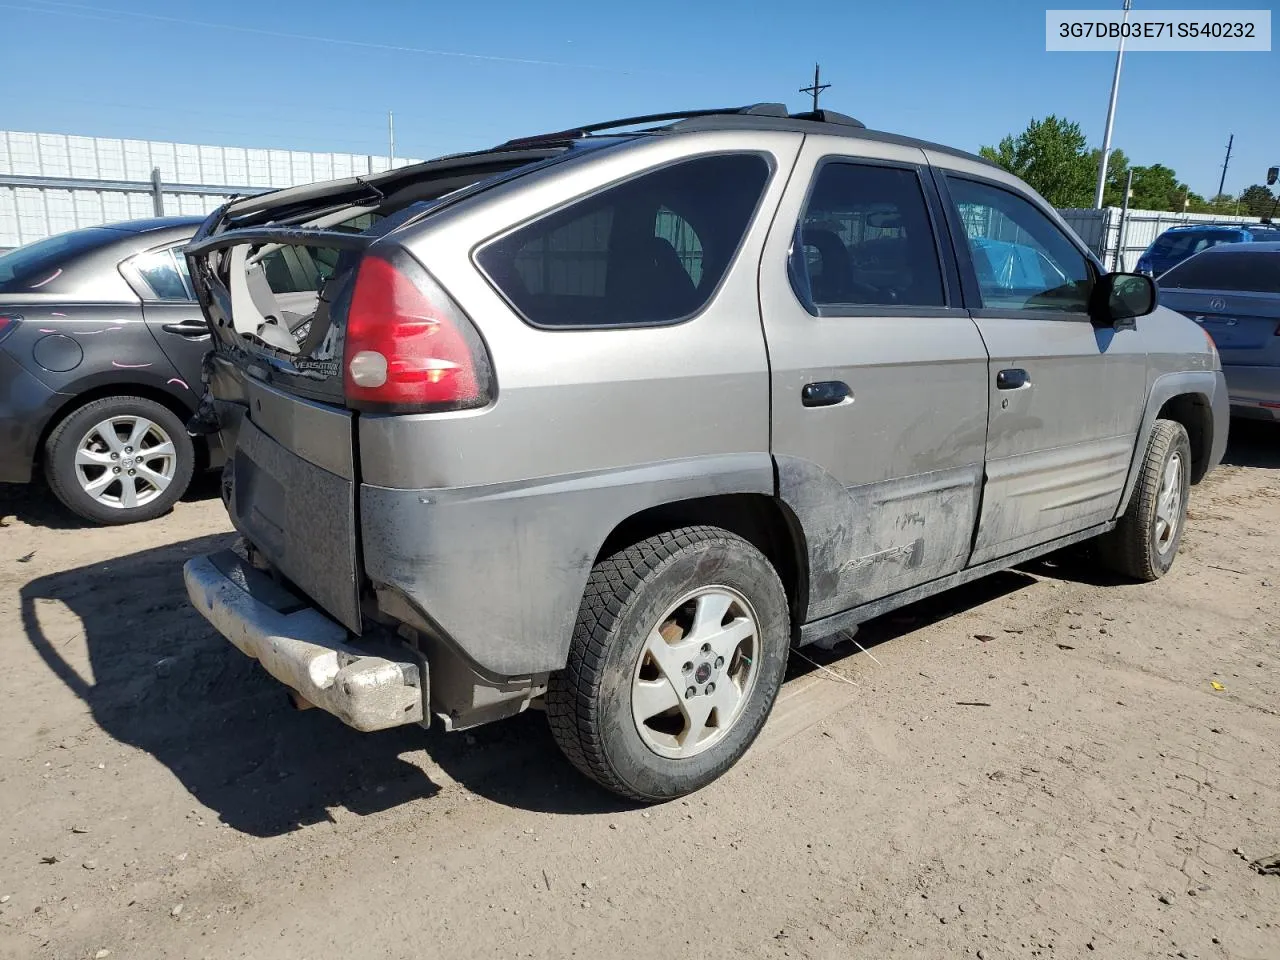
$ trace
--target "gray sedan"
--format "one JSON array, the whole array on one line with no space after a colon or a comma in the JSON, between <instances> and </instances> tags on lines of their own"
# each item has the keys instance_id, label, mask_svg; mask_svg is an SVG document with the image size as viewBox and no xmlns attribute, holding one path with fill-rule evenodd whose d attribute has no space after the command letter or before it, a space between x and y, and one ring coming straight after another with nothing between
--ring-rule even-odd
<instances>
[{"instance_id":1,"label":"gray sedan","mask_svg":"<svg viewBox=\"0 0 1280 960\"><path fill-rule=\"evenodd\" d=\"M1211 247L1173 267L1158 279L1161 303L1190 317L1212 337L1219 351L1228 386L1233 415L1280 421L1280 241L1248 244L1224 244Z\"/></svg>"}]
</instances>

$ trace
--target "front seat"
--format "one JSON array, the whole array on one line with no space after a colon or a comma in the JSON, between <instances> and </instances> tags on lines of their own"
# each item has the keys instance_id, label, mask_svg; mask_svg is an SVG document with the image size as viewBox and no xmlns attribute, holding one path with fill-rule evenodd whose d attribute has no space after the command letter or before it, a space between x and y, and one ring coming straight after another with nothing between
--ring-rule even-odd
<instances>
[{"instance_id":1,"label":"front seat","mask_svg":"<svg viewBox=\"0 0 1280 960\"><path fill-rule=\"evenodd\" d=\"M811 247L817 250L821 263L821 271L816 275L806 269L812 297L815 303L835 303L848 301L852 287L853 274L846 247L836 232L827 228L805 227L801 234L802 247Z\"/></svg>"}]
</instances>

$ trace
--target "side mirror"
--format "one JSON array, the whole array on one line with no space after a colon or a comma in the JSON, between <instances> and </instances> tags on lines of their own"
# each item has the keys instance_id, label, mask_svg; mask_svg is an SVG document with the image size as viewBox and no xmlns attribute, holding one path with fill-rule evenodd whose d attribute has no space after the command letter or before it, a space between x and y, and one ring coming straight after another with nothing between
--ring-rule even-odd
<instances>
[{"instance_id":1,"label":"side mirror","mask_svg":"<svg viewBox=\"0 0 1280 960\"><path fill-rule=\"evenodd\" d=\"M1099 278L1095 285L1090 303L1090 315L1097 326L1113 326L1120 322L1151 314L1158 304L1157 286L1152 278L1141 274L1131 273L1110 273Z\"/></svg>"}]
</instances>

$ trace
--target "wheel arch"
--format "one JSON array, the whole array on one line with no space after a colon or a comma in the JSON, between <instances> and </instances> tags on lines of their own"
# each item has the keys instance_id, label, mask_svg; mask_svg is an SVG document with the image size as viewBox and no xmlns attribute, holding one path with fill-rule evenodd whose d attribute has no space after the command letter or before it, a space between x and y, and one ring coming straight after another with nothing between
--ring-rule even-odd
<instances>
[{"instance_id":1,"label":"wheel arch","mask_svg":"<svg viewBox=\"0 0 1280 960\"><path fill-rule=\"evenodd\" d=\"M1191 483L1197 483L1218 464L1225 448L1229 419L1225 382L1219 370L1169 372L1157 378L1151 385L1131 456L1131 462L1121 499L1116 514L1117 518L1124 514L1137 483L1140 466L1145 455L1155 420L1165 418L1181 423L1188 432L1192 450Z\"/></svg>"},{"instance_id":2,"label":"wheel arch","mask_svg":"<svg viewBox=\"0 0 1280 960\"><path fill-rule=\"evenodd\" d=\"M48 418L40 432L33 455L33 468L43 466L48 439L57 426L80 409L94 401L114 397L135 397L155 402L167 408L184 423L196 411L193 403L165 386L133 380L135 381L111 381L90 383L81 390L70 395ZM191 437L196 456L195 469L197 473L210 467L211 448L204 437Z\"/></svg>"},{"instance_id":3,"label":"wheel arch","mask_svg":"<svg viewBox=\"0 0 1280 960\"><path fill-rule=\"evenodd\" d=\"M687 526L704 525L716 526L738 535L761 551L774 567L782 581L795 627L804 621L808 596L808 575L807 552L802 526L794 513L777 497L756 493L728 493L666 502L642 509L622 519L608 535L596 555L595 562L656 534Z\"/></svg>"},{"instance_id":4,"label":"wheel arch","mask_svg":"<svg viewBox=\"0 0 1280 960\"><path fill-rule=\"evenodd\" d=\"M1213 437L1213 416L1210 398L1201 393L1183 393L1171 397L1162 404L1155 419L1166 419L1180 423L1187 431L1190 442L1192 457L1190 480L1192 484L1199 483L1209 471Z\"/></svg>"}]
</instances>

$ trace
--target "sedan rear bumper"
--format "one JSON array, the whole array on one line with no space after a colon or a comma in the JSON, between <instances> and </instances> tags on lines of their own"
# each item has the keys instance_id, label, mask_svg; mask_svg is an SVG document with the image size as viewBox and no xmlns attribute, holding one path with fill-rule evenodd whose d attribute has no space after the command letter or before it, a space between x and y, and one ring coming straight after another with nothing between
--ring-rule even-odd
<instances>
[{"instance_id":1,"label":"sedan rear bumper","mask_svg":"<svg viewBox=\"0 0 1280 960\"><path fill-rule=\"evenodd\" d=\"M7 354L0 350L0 483L25 483L30 481L40 438L51 417L67 398L50 389L33 376Z\"/></svg>"},{"instance_id":2,"label":"sedan rear bumper","mask_svg":"<svg viewBox=\"0 0 1280 960\"><path fill-rule=\"evenodd\" d=\"M422 721L427 694L427 664L407 649L388 644L348 644L346 629L303 602L230 551L190 559L184 566L184 578L191 603L220 633L245 654L259 661L267 672L295 692L305 703L323 708L357 730L372 731Z\"/></svg>"},{"instance_id":3,"label":"sedan rear bumper","mask_svg":"<svg viewBox=\"0 0 1280 960\"><path fill-rule=\"evenodd\" d=\"M1234 414L1269 419L1280 419L1280 366L1252 366L1231 364L1223 367L1227 383L1230 405Z\"/></svg>"}]
</instances>

